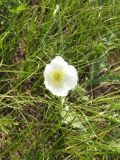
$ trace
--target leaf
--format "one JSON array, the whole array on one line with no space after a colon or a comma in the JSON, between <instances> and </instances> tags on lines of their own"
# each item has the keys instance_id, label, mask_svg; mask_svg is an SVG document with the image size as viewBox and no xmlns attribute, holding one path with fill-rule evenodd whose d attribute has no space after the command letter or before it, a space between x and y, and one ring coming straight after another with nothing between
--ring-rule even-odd
<instances>
[{"instance_id":1,"label":"leaf","mask_svg":"<svg viewBox=\"0 0 120 160\"><path fill-rule=\"evenodd\" d=\"M62 119L63 117L62 122L62 123L67 124L65 125L69 124L74 128L78 128L82 130L84 130L84 128L79 114L73 110L69 108L71 107L67 106L62 110L61 115Z\"/></svg>"},{"instance_id":2,"label":"leaf","mask_svg":"<svg viewBox=\"0 0 120 160\"><path fill-rule=\"evenodd\" d=\"M17 123L14 123L12 119L8 118L4 118L6 117L0 119L0 127L4 132L8 134L9 133L9 129L13 126L11 125L17 125Z\"/></svg>"},{"instance_id":3,"label":"leaf","mask_svg":"<svg viewBox=\"0 0 120 160\"><path fill-rule=\"evenodd\" d=\"M16 14L17 14L23 11L27 10L27 5L25 4L23 4L14 9L9 9L9 12Z\"/></svg>"}]
</instances>

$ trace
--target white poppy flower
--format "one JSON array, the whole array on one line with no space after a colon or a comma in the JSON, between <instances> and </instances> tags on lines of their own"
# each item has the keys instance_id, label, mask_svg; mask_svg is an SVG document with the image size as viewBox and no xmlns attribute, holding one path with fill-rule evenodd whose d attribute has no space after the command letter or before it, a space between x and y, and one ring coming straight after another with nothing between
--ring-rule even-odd
<instances>
[{"instance_id":1,"label":"white poppy flower","mask_svg":"<svg viewBox=\"0 0 120 160\"><path fill-rule=\"evenodd\" d=\"M47 89L51 91L52 93L53 94L57 96L65 96L67 95L69 90L74 89L78 82L78 75L76 70L74 66L68 64L62 57L58 56L56 56L51 62L51 63L46 65L44 73L44 77L45 79L44 83Z\"/></svg>"}]
</instances>

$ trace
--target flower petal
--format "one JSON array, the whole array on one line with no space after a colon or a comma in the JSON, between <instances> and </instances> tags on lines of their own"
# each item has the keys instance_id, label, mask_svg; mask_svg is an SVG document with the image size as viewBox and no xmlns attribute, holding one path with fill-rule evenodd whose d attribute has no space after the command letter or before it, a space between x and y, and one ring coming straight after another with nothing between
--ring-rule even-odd
<instances>
[{"instance_id":1,"label":"flower petal","mask_svg":"<svg viewBox=\"0 0 120 160\"><path fill-rule=\"evenodd\" d=\"M64 84L68 89L69 90L73 89L77 84L78 82L78 75L76 70L74 66L70 65L68 65L68 66L65 70L65 75Z\"/></svg>"},{"instance_id":2,"label":"flower petal","mask_svg":"<svg viewBox=\"0 0 120 160\"><path fill-rule=\"evenodd\" d=\"M44 71L44 77L46 78L51 71L51 67L50 64L47 64Z\"/></svg>"},{"instance_id":3,"label":"flower petal","mask_svg":"<svg viewBox=\"0 0 120 160\"><path fill-rule=\"evenodd\" d=\"M62 57L58 56L56 56L51 62L50 64L52 69L52 70L57 69L63 69L68 66L68 64Z\"/></svg>"},{"instance_id":4,"label":"flower petal","mask_svg":"<svg viewBox=\"0 0 120 160\"><path fill-rule=\"evenodd\" d=\"M49 82L48 80L44 82L47 89L51 91L51 93L57 96L67 96L68 92L68 89L66 87L62 86L63 87L58 87L51 85L50 80Z\"/></svg>"}]
</instances>

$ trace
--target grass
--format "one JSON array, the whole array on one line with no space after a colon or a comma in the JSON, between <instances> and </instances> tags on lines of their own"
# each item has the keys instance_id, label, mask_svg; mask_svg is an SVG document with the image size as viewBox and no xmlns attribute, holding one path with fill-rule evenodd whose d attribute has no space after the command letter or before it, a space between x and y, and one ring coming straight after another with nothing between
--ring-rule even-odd
<instances>
[{"instance_id":1,"label":"grass","mask_svg":"<svg viewBox=\"0 0 120 160\"><path fill-rule=\"evenodd\" d=\"M120 157L120 94L120 7L120 2L116 0L62 0L57 2L54 0L28 1L22 0L18 1L0 0L0 21L1 25L0 30L0 159L3 160L118 160ZM76 89L70 92L67 97L63 99L53 96L45 87L43 74L46 64L50 62L56 55L62 56L66 61L75 66L79 74L79 83ZM56 14L54 15L56 4L59 4L59 8Z\"/></svg>"}]
</instances>

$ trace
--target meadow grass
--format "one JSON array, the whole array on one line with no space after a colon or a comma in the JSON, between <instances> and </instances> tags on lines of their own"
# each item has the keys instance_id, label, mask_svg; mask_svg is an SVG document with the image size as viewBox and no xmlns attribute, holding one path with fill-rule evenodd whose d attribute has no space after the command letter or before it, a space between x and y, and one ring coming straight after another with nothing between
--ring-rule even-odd
<instances>
[{"instance_id":1,"label":"meadow grass","mask_svg":"<svg viewBox=\"0 0 120 160\"><path fill-rule=\"evenodd\" d=\"M58 1L52 0L41 0L35 1L15 0L11 1L7 0L1 0L0 3L0 88L0 159L3 160L118 160L120 156L120 79L120 0L62 0ZM62 56L68 62L76 67L79 75L79 83L75 90L71 91L65 99L54 96L45 88L43 72L45 67L56 55ZM68 114L62 115L64 108L69 108ZM55 14L56 4L60 5Z\"/></svg>"}]
</instances>

